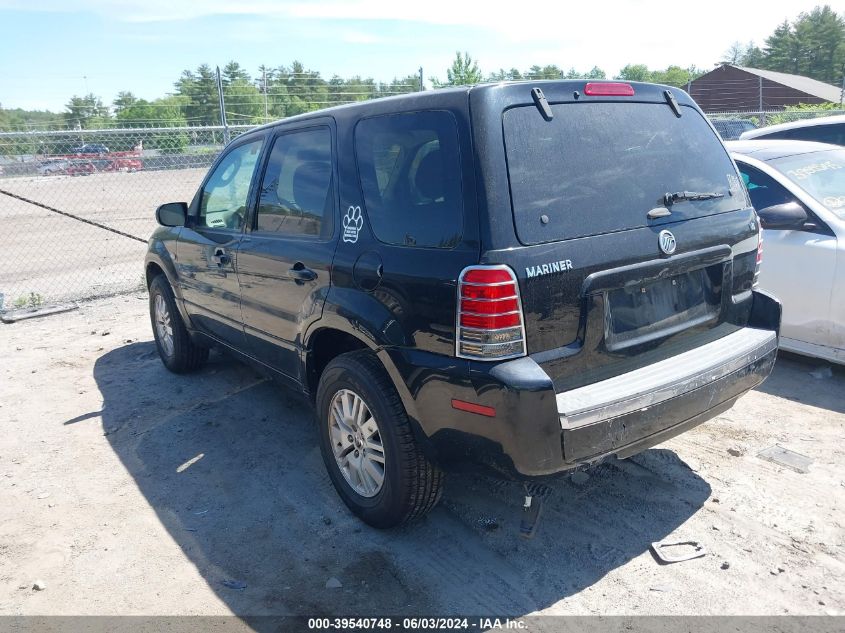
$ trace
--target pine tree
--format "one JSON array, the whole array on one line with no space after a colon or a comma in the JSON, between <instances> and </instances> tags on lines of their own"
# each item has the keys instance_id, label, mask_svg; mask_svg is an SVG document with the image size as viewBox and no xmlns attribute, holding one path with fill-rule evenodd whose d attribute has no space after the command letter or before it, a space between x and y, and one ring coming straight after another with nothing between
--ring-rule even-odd
<instances>
[{"instance_id":1,"label":"pine tree","mask_svg":"<svg viewBox=\"0 0 845 633\"><path fill-rule=\"evenodd\" d=\"M766 41L766 45L762 53L762 67L771 70L807 76L830 83L838 84L842 80L843 66L845 62L845 20L834 12L829 5L814 8L810 13L802 13L792 24L785 20Z\"/></svg>"},{"instance_id":2,"label":"pine tree","mask_svg":"<svg viewBox=\"0 0 845 633\"><path fill-rule=\"evenodd\" d=\"M788 20L784 20L766 40L764 51L764 65L766 69L795 74L798 70L798 54L796 37Z\"/></svg>"},{"instance_id":3,"label":"pine tree","mask_svg":"<svg viewBox=\"0 0 845 633\"><path fill-rule=\"evenodd\" d=\"M447 71L447 80L444 84L432 76L431 81L435 87L452 86L473 85L483 81L483 76L476 61L466 52L462 54L456 51L456 56L451 66Z\"/></svg>"},{"instance_id":4,"label":"pine tree","mask_svg":"<svg viewBox=\"0 0 845 633\"><path fill-rule=\"evenodd\" d=\"M110 117L108 108L104 106L101 99L93 94L91 92L83 97L74 95L65 106L68 111L64 114L69 128L74 129L94 129L106 127L110 126Z\"/></svg>"},{"instance_id":5,"label":"pine tree","mask_svg":"<svg viewBox=\"0 0 845 633\"><path fill-rule=\"evenodd\" d=\"M246 70L236 61L232 60L225 65L221 72L221 79L224 86L228 86L237 82L244 82L249 83L251 80L250 76Z\"/></svg>"},{"instance_id":6,"label":"pine tree","mask_svg":"<svg viewBox=\"0 0 845 633\"><path fill-rule=\"evenodd\" d=\"M138 100L131 91L121 91L114 100L113 103L115 110L115 114L118 114L135 104Z\"/></svg>"},{"instance_id":7,"label":"pine tree","mask_svg":"<svg viewBox=\"0 0 845 633\"><path fill-rule=\"evenodd\" d=\"M742 57L739 64L746 67L760 69L764 68L765 62L765 56L764 51L754 44L754 42L749 42L745 48Z\"/></svg>"},{"instance_id":8,"label":"pine tree","mask_svg":"<svg viewBox=\"0 0 845 633\"><path fill-rule=\"evenodd\" d=\"M185 70L175 84L176 94L187 98L184 108L185 117L190 125L211 125L220 124L218 95L215 71L207 64L203 64L197 68L196 73Z\"/></svg>"},{"instance_id":9,"label":"pine tree","mask_svg":"<svg viewBox=\"0 0 845 633\"><path fill-rule=\"evenodd\" d=\"M828 6L814 8L810 13L801 14L793 26L799 58L800 73L819 80L834 83L841 81L843 64L845 60L845 21L841 18Z\"/></svg>"}]
</instances>

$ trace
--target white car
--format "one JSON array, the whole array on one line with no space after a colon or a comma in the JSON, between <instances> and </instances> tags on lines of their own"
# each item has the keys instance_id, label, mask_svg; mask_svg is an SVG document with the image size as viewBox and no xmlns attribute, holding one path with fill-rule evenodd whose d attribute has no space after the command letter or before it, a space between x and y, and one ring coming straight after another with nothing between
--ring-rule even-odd
<instances>
[{"instance_id":1,"label":"white car","mask_svg":"<svg viewBox=\"0 0 845 633\"><path fill-rule=\"evenodd\" d=\"M748 130L742 133L739 138L743 140L760 139L772 140L777 139L810 141L845 146L845 114L806 119Z\"/></svg>"},{"instance_id":2,"label":"white car","mask_svg":"<svg viewBox=\"0 0 845 633\"><path fill-rule=\"evenodd\" d=\"M48 175L64 173L70 164L69 160L49 160L41 163L38 167L38 171L39 175Z\"/></svg>"},{"instance_id":3,"label":"white car","mask_svg":"<svg viewBox=\"0 0 845 633\"><path fill-rule=\"evenodd\" d=\"M783 304L780 348L845 365L845 148L833 145L801 141L777 140L741 140L726 143L741 173L763 228L763 260L760 271L759 285L779 298Z\"/></svg>"}]
</instances>

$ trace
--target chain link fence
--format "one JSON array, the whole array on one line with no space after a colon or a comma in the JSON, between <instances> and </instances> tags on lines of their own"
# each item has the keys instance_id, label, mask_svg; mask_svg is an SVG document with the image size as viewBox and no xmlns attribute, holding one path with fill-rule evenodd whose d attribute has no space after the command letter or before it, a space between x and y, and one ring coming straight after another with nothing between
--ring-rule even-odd
<instances>
[{"instance_id":1,"label":"chain link fence","mask_svg":"<svg viewBox=\"0 0 845 633\"><path fill-rule=\"evenodd\" d=\"M81 300L135 290L143 284L143 259L147 240L155 226L154 209L165 201L190 201L206 171L224 145L226 131L232 139L252 126L230 126L225 130L221 127L107 129L95 131L44 131L20 133L0 133L0 209L5 227L0 236L0 312L76 300Z\"/></svg>"},{"instance_id":2,"label":"chain link fence","mask_svg":"<svg viewBox=\"0 0 845 633\"><path fill-rule=\"evenodd\" d=\"M244 125L224 127L145 128L69 131L0 132L0 212L5 224L0 236L0 312L104 296L141 289L143 282L143 259L147 240L155 226L154 210L160 203L191 200L205 172L223 147L227 131L231 139L253 127ZM746 129L772 123L845 112L825 111L765 112L718 112L708 114L725 138L735 138Z\"/></svg>"},{"instance_id":3,"label":"chain link fence","mask_svg":"<svg viewBox=\"0 0 845 633\"><path fill-rule=\"evenodd\" d=\"M707 115L725 140L733 140L738 138L742 132L755 128L808 119L845 114L845 109L818 109L804 108L775 111L750 111L708 112Z\"/></svg>"}]
</instances>

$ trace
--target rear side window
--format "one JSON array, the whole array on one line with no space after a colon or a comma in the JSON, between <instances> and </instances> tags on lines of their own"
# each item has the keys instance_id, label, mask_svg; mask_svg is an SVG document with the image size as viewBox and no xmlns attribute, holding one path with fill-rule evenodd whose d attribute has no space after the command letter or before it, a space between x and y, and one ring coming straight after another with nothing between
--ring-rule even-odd
<instances>
[{"instance_id":1,"label":"rear side window","mask_svg":"<svg viewBox=\"0 0 845 633\"><path fill-rule=\"evenodd\" d=\"M514 218L521 243L532 244L569 239L647 226L647 212L661 205L665 194L685 191L722 194L721 198L675 203L664 222L694 218L742 208L747 203L736 171L722 144L702 116L694 109L682 106L682 116L678 118L666 104L585 102L553 105L554 118L547 122L534 107L517 107L504 112L503 123Z\"/></svg>"},{"instance_id":2,"label":"rear side window","mask_svg":"<svg viewBox=\"0 0 845 633\"><path fill-rule=\"evenodd\" d=\"M330 129L325 126L281 135L275 139L261 186L255 230L286 235L322 237L328 239L332 234L332 223L334 206L332 192L332 154Z\"/></svg>"},{"instance_id":3,"label":"rear side window","mask_svg":"<svg viewBox=\"0 0 845 633\"><path fill-rule=\"evenodd\" d=\"M366 210L375 236L382 242L411 247L453 248L461 240L463 219L457 126L454 117L446 111L428 111L376 117L359 121L355 131L355 149Z\"/></svg>"}]
</instances>

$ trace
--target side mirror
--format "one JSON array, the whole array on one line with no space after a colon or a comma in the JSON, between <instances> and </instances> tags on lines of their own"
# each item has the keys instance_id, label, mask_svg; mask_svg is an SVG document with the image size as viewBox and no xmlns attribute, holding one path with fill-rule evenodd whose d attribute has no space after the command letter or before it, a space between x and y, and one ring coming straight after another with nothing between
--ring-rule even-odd
<instances>
[{"instance_id":1,"label":"side mirror","mask_svg":"<svg viewBox=\"0 0 845 633\"><path fill-rule=\"evenodd\" d=\"M163 226L174 227L184 226L187 218L188 207L186 203L182 202L165 203L156 209L156 219L159 224Z\"/></svg>"},{"instance_id":2,"label":"side mirror","mask_svg":"<svg viewBox=\"0 0 845 633\"><path fill-rule=\"evenodd\" d=\"M804 228L805 224L808 220L807 212L798 202L790 202L771 206L758 210L757 212L761 222L761 226L765 229L799 229Z\"/></svg>"}]
</instances>

